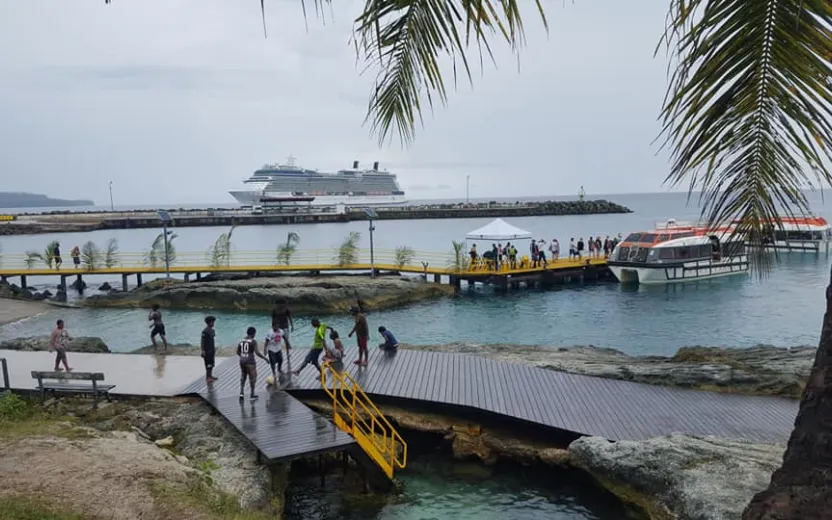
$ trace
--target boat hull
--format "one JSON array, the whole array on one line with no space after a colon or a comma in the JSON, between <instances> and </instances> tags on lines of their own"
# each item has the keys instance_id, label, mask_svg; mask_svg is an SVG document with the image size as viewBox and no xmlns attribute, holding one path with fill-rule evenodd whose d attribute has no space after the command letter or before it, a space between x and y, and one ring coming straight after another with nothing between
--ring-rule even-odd
<instances>
[{"instance_id":1,"label":"boat hull","mask_svg":"<svg viewBox=\"0 0 832 520\"><path fill-rule=\"evenodd\" d=\"M749 242L747 247L758 248L763 247L767 250L772 250L781 253L820 253L829 254L832 247L832 243L828 240L786 241L779 240L772 243L769 243L764 246L754 243Z\"/></svg>"},{"instance_id":2,"label":"boat hull","mask_svg":"<svg viewBox=\"0 0 832 520\"><path fill-rule=\"evenodd\" d=\"M313 201L296 203L306 206L320 207L325 206L335 206L342 204L349 207L366 206L395 206L407 204L408 200L401 195L358 196L349 196L345 195L339 196L325 196L316 195ZM229 192L241 205L246 206L260 205L263 198L278 198L288 195L275 193L252 190L233 190Z\"/></svg>"},{"instance_id":3,"label":"boat hull","mask_svg":"<svg viewBox=\"0 0 832 520\"><path fill-rule=\"evenodd\" d=\"M698 260L684 263L666 264L651 264L611 261L608 265L613 274L619 282L627 284L643 284L648 285L686 282L709 279L742 274L746 274L749 270L749 264L747 255L741 255L722 260Z\"/></svg>"}]
</instances>

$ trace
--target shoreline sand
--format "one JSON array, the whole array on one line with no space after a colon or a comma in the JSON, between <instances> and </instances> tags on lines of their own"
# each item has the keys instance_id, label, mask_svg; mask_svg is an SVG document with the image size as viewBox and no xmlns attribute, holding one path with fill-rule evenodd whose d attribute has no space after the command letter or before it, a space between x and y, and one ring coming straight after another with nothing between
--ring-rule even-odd
<instances>
[{"instance_id":1,"label":"shoreline sand","mask_svg":"<svg viewBox=\"0 0 832 520\"><path fill-rule=\"evenodd\" d=\"M53 307L46 303L34 301L0 298L0 326L4 325L37 315L49 310Z\"/></svg>"}]
</instances>

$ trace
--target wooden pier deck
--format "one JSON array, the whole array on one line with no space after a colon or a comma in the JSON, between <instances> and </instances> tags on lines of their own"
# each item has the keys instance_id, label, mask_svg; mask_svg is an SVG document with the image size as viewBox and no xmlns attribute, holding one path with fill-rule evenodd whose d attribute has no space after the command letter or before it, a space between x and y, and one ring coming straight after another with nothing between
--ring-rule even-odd
<instances>
[{"instance_id":1,"label":"wooden pier deck","mask_svg":"<svg viewBox=\"0 0 832 520\"><path fill-rule=\"evenodd\" d=\"M798 401L774 397L734 395L666 387L584 376L491 360L471 355L409 350L388 354L371 348L370 365L361 369L352 363L358 353L355 347L348 348L345 367L373 399L388 398L430 405L449 405L521 421L530 425L582 435L600 436L612 440L641 440L657 436L678 433L748 439L753 441L785 443L792 429L798 407ZM214 369L221 379L214 384L213 391L221 395L236 395L239 375L237 359L229 359ZM317 369L309 366L298 376L292 376L284 387L292 393L321 392ZM198 380L182 389L183 394L207 392L204 381ZM295 348L290 357L290 366L297 368L308 350ZM262 361L258 372L265 375L269 369Z\"/></svg>"},{"instance_id":2,"label":"wooden pier deck","mask_svg":"<svg viewBox=\"0 0 832 520\"><path fill-rule=\"evenodd\" d=\"M288 264L277 261L273 251L238 251L226 262L211 264L206 253L183 252L176 255L176 260L167 268L163 261L148 262L145 254L120 252L107 267L102 259L95 265L82 264L78 267L73 266L70 258L65 254L60 269L26 259L25 255L3 254L0 266L0 281L17 281L22 289L28 286L30 278L41 277L59 278L61 286L66 289L68 282L94 276L99 277L121 278L122 290L142 285L144 276L158 278L168 274L189 280L200 279L202 275L216 273L273 275L286 274L355 273L390 272L424 276L428 281L458 285L463 281L470 283L488 283L504 290L521 284L542 284L564 280L595 279L612 277L604 258L584 258L579 260L561 259L549 261L545 267L522 263L512 266L501 264L497 270L481 262L470 263L467 257L456 259L453 254L415 252L405 261L393 251L380 250L371 255L368 250L357 251L354 263L339 263L334 260L338 252L313 250L298 252Z\"/></svg>"}]
</instances>

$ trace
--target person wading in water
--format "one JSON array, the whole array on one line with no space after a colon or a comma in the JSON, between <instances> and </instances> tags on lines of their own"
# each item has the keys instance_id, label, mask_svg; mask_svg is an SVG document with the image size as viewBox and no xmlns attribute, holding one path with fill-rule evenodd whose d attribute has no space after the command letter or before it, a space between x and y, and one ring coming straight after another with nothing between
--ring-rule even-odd
<instances>
[{"instance_id":1,"label":"person wading in water","mask_svg":"<svg viewBox=\"0 0 832 520\"><path fill-rule=\"evenodd\" d=\"M275 302L275 307L272 312L272 329L279 329L287 350L287 355L288 357L288 352L291 348L289 332L294 330L293 320L285 298L283 298Z\"/></svg>"}]
</instances>

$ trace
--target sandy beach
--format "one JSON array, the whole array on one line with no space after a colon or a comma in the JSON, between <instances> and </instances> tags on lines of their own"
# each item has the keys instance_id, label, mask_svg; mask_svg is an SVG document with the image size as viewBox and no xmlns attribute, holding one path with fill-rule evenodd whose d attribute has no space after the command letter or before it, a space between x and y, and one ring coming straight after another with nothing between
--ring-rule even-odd
<instances>
[{"instance_id":1,"label":"sandy beach","mask_svg":"<svg viewBox=\"0 0 832 520\"><path fill-rule=\"evenodd\" d=\"M18 320L36 315L48 310L52 307L45 303L40 302L0 298L0 325L4 325Z\"/></svg>"}]
</instances>

